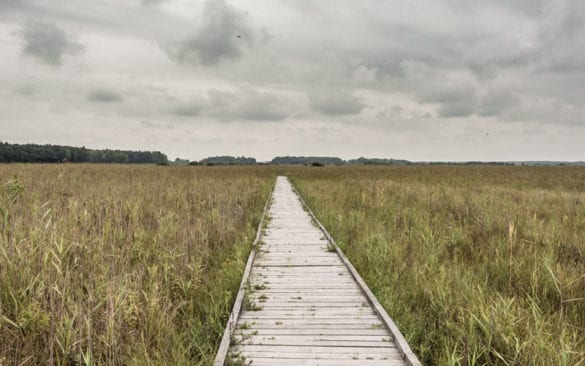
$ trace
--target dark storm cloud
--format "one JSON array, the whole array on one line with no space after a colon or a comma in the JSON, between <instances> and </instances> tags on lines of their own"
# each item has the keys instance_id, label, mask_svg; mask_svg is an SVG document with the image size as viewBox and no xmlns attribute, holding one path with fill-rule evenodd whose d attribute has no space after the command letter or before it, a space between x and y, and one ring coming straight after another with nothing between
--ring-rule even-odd
<instances>
[{"instance_id":1,"label":"dark storm cloud","mask_svg":"<svg viewBox=\"0 0 585 366\"><path fill-rule=\"evenodd\" d=\"M208 0L205 4L202 23L195 33L189 37L168 47L167 52L172 59L180 63L191 64L215 65L223 60L236 61L242 57L245 48L252 46L255 42L257 35L251 24L247 13L228 4L223 0Z\"/></svg>"},{"instance_id":2,"label":"dark storm cloud","mask_svg":"<svg viewBox=\"0 0 585 366\"><path fill-rule=\"evenodd\" d=\"M54 24L37 21L27 21L20 33L24 42L22 52L25 56L29 56L50 65L61 65L63 56L67 54L74 54L78 52L82 49L81 45L75 41L64 31Z\"/></svg>"},{"instance_id":3,"label":"dark storm cloud","mask_svg":"<svg viewBox=\"0 0 585 366\"><path fill-rule=\"evenodd\" d=\"M346 115L351 115L360 113L365 107L363 102L349 91L345 90L336 90L333 88L330 90L310 91L308 94L309 103L313 110L323 114L335 116Z\"/></svg>"},{"instance_id":4,"label":"dark storm cloud","mask_svg":"<svg viewBox=\"0 0 585 366\"><path fill-rule=\"evenodd\" d=\"M96 88L89 91L87 95L87 100L98 103L110 103L119 102L123 101L123 97L121 95L114 91L107 89L100 88Z\"/></svg>"}]
</instances>

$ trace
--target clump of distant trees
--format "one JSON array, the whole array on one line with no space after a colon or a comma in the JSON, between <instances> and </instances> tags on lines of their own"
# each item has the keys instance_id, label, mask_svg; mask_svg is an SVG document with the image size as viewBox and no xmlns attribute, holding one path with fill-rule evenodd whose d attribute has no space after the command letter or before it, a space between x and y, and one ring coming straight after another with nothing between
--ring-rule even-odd
<instances>
[{"instance_id":1,"label":"clump of distant trees","mask_svg":"<svg viewBox=\"0 0 585 366\"><path fill-rule=\"evenodd\" d=\"M369 158L359 157L361 158L348 160L347 163L353 165L406 165L413 164L409 161L405 160L389 159L373 158Z\"/></svg>"},{"instance_id":2,"label":"clump of distant trees","mask_svg":"<svg viewBox=\"0 0 585 366\"><path fill-rule=\"evenodd\" d=\"M172 165L174 165L185 166L190 164L190 161L187 159L182 159L177 157L171 164Z\"/></svg>"},{"instance_id":3,"label":"clump of distant trees","mask_svg":"<svg viewBox=\"0 0 585 366\"><path fill-rule=\"evenodd\" d=\"M168 159L166 155L157 151L130 151L105 149L105 150L88 149L84 147L78 147L55 145L21 144L0 143L0 163L11 163L15 162L26 163L60 163L64 162L83 163L105 163L150 164L168 164Z\"/></svg>"},{"instance_id":4,"label":"clump of distant trees","mask_svg":"<svg viewBox=\"0 0 585 366\"><path fill-rule=\"evenodd\" d=\"M214 157L210 157L200 160L197 165L253 165L257 164L256 158L250 158L242 156L241 157L225 156L216 156ZM196 164L191 164L194 165Z\"/></svg>"},{"instance_id":5,"label":"clump of distant trees","mask_svg":"<svg viewBox=\"0 0 585 366\"><path fill-rule=\"evenodd\" d=\"M327 157L305 156L284 156L282 157L277 157L273 158L269 164L276 165L311 165L314 163L319 163L323 165L342 165L346 162L340 158L336 157Z\"/></svg>"}]
</instances>

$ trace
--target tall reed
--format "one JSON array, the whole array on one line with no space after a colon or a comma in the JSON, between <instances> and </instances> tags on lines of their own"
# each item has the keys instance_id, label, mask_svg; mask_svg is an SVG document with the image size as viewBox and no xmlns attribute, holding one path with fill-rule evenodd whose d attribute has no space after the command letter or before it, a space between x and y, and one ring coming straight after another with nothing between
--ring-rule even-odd
<instances>
[{"instance_id":1,"label":"tall reed","mask_svg":"<svg viewBox=\"0 0 585 366\"><path fill-rule=\"evenodd\" d=\"M406 166L402 167L359 167L304 169L293 172L294 182L401 329L424 364L469 365L579 365L585 362L585 169L568 167L436 167Z\"/></svg>"},{"instance_id":2,"label":"tall reed","mask_svg":"<svg viewBox=\"0 0 585 366\"><path fill-rule=\"evenodd\" d=\"M210 364L224 328L274 175L271 171L259 168L176 167L95 165L0 165L0 365L55 365L94 364L113 365Z\"/></svg>"}]
</instances>

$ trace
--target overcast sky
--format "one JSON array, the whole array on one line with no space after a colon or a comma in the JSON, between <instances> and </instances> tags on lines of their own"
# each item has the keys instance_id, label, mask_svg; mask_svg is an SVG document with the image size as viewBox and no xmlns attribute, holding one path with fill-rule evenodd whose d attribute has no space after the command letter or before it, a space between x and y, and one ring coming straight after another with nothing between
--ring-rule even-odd
<instances>
[{"instance_id":1,"label":"overcast sky","mask_svg":"<svg viewBox=\"0 0 585 366\"><path fill-rule=\"evenodd\" d=\"M585 0L392 0L228 0L0 0L0 141L46 143L105 148L153 150L192 160L220 154L252 156L264 161L278 155L328 155L349 158L360 156L431 160L585 160Z\"/></svg>"}]
</instances>

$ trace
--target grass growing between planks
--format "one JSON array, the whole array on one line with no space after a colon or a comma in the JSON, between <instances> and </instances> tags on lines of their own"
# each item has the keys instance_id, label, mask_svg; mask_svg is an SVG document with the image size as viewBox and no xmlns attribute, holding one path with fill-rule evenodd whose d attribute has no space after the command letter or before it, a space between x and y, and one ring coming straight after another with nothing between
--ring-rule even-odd
<instances>
[{"instance_id":1,"label":"grass growing between planks","mask_svg":"<svg viewBox=\"0 0 585 366\"><path fill-rule=\"evenodd\" d=\"M259 168L184 167L69 165L0 165L0 365L72 364L137 365L168 365L210 364L224 329L265 203L271 189L274 175L271 170Z\"/></svg>"},{"instance_id":2,"label":"grass growing between planks","mask_svg":"<svg viewBox=\"0 0 585 366\"><path fill-rule=\"evenodd\" d=\"M406 166L402 167L349 167L294 170L291 175L300 191L398 325L423 364L474 365L490 364L503 365L537 364L558 365L585 365L585 169L569 167L438 167Z\"/></svg>"}]
</instances>

